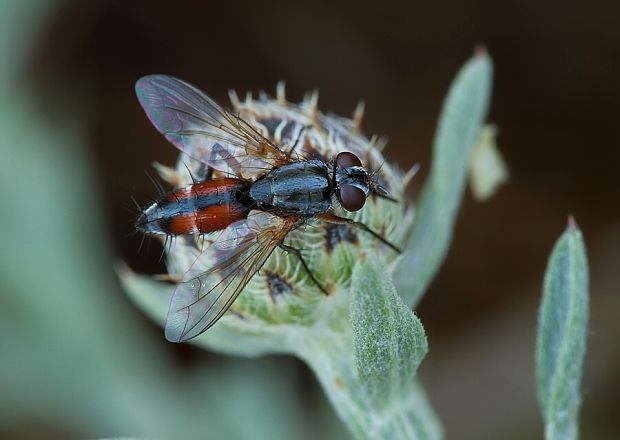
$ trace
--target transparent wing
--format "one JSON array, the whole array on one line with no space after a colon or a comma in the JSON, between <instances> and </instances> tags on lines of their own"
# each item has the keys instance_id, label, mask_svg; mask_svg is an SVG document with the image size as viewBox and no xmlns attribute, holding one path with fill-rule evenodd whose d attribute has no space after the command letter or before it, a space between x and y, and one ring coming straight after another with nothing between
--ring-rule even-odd
<instances>
[{"instance_id":1,"label":"transparent wing","mask_svg":"<svg viewBox=\"0 0 620 440\"><path fill-rule=\"evenodd\" d=\"M174 145L189 156L223 172L235 174L249 179L289 160L285 153L258 132L249 124L239 117L222 108L214 101L192 85L174 77L163 75L149 75L139 79L136 84L136 93L141 104L153 125Z\"/></svg>"},{"instance_id":2,"label":"transparent wing","mask_svg":"<svg viewBox=\"0 0 620 440\"><path fill-rule=\"evenodd\" d=\"M297 218L291 217L283 218L262 212L255 212L246 220L236 222L227 227L220 237L204 253L199 256L173 294L165 326L165 337L172 342L180 342L196 337L214 324L230 307L248 282L264 263L288 232L293 229L297 222Z\"/></svg>"}]
</instances>

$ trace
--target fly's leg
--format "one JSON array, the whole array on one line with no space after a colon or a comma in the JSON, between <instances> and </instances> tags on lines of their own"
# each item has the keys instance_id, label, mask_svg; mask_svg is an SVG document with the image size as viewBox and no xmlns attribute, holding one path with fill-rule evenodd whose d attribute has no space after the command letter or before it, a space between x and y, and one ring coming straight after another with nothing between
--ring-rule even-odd
<instances>
[{"instance_id":1,"label":"fly's leg","mask_svg":"<svg viewBox=\"0 0 620 440\"><path fill-rule=\"evenodd\" d=\"M310 278L314 283L325 295L329 295L325 289L318 281L315 277L305 261L299 249L281 243L281 244L277 245L283 250L289 253L297 256L306 272L307 272Z\"/></svg>"},{"instance_id":2,"label":"fly's leg","mask_svg":"<svg viewBox=\"0 0 620 440\"><path fill-rule=\"evenodd\" d=\"M371 229L363 223L359 222L343 217L338 216L332 213L327 213L318 217L322 220L328 223L339 224L345 224L353 226L358 227L366 231L372 235L380 241L394 250L398 253L402 253L402 250L379 234Z\"/></svg>"}]
</instances>

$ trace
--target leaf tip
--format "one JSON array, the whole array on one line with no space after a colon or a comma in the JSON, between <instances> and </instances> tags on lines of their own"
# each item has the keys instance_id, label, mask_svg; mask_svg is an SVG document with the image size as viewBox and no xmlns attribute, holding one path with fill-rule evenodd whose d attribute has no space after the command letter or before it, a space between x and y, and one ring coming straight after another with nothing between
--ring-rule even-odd
<instances>
[{"instance_id":1,"label":"leaf tip","mask_svg":"<svg viewBox=\"0 0 620 440\"><path fill-rule=\"evenodd\" d=\"M476 44L474 48L474 57L479 58L487 58L489 55L487 48L485 44L480 42L480 43Z\"/></svg>"},{"instance_id":2,"label":"leaf tip","mask_svg":"<svg viewBox=\"0 0 620 440\"><path fill-rule=\"evenodd\" d=\"M578 226L573 215L571 214L568 215L567 224L567 229L571 232L575 231L577 228L578 230Z\"/></svg>"}]
</instances>

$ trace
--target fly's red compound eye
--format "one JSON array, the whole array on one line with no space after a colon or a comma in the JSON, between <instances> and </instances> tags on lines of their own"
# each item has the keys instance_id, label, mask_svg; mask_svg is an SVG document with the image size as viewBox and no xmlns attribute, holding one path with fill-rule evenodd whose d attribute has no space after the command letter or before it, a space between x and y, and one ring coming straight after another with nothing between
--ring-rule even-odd
<instances>
[{"instance_id":1,"label":"fly's red compound eye","mask_svg":"<svg viewBox=\"0 0 620 440\"><path fill-rule=\"evenodd\" d=\"M362 166L360 159L354 154L349 152L340 152L336 157L336 165L340 168L347 168L353 166Z\"/></svg>"},{"instance_id":2,"label":"fly's red compound eye","mask_svg":"<svg viewBox=\"0 0 620 440\"><path fill-rule=\"evenodd\" d=\"M339 200L345 210L352 212L360 210L364 205L366 200L366 196L364 192L360 189L354 186L345 184L341 185L338 194Z\"/></svg>"}]
</instances>

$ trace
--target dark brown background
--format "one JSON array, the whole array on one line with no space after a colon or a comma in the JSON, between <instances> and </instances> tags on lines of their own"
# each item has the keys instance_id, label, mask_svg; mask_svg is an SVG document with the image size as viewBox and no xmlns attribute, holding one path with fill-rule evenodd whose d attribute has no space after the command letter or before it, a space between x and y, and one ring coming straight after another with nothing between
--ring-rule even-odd
<instances>
[{"instance_id":1,"label":"dark brown background","mask_svg":"<svg viewBox=\"0 0 620 440\"><path fill-rule=\"evenodd\" d=\"M616 272L620 256L620 210L618 202L620 67L620 33L617 28L619 10L612 3L558 2L471 2L396 3L316 1L302 6L289 1L267 2L67 2L40 37L27 77L38 92L44 109L54 119L53 102L79 100L87 111L92 152L110 236L118 255L139 271L159 271L158 250L137 255L139 239L129 235L132 218L126 209L130 195L144 197L155 192L143 174L153 160L171 164L177 153L149 124L135 98L132 85L141 74L168 73L192 81L223 103L231 87L241 93L263 89L273 94L277 80L286 80L289 99L300 100L305 90L320 89L320 108L348 116L359 98L367 101L365 131L389 136L388 157L405 169L419 161L423 169L410 196L415 199L428 168L430 148L440 105L451 79L477 43L485 43L496 65L490 121L500 126L499 145L511 170L511 182L487 203L479 204L466 195L447 262L418 310L430 338L431 351L422 369L422 377L450 438L541 438L542 427L537 412L533 374L533 352L540 287L548 253L564 227L568 213L574 214L585 235L591 264L592 318L584 385L583 438L615 438L620 432L616 408L620 405L618 316L620 312ZM185 346L169 350L189 363L206 355ZM76 93L71 96L58 96L68 85ZM301 388L315 387L309 375ZM153 338L160 337L159 329L153 328Z\"/></svg>"}]
</instances>

